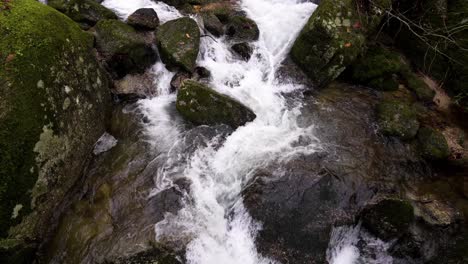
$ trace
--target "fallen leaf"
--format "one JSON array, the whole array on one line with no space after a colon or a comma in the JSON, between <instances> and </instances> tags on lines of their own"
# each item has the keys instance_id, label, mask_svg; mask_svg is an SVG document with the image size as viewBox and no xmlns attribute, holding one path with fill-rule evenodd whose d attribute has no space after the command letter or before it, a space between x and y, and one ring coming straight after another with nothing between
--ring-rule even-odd
<instances>
[{"instance_id":1,"label":"fallen leaf","mask_svg":"<svg viewBox=\"0 0 468 264\"><path fill-rule=\"evenodd\" d=\"M359 21L356 21L358 22L354 23L353 28L357 29L361 28L361 25Z\"/></svg>"},{"instance_id":2,"label":"fallen leaf","mask_svg":"<svg viewBox=\"0 0 468 264\"><path fill-rule=\"evenodd\" d=\"M7 63L12 61L15 57L17 55L13 54L9 54L6 59L5 62L7 62Z\"/></svg>"},{"instance_id":3,"label":"fallen leaf","mask_svg":"<svg viewBox=\"0 0 468 264\"><path fill-rule=\"evenodd\" d=\"M350 43L345 43L344 47L348 48L352 46L352 44Z\"/></svg>"},{"instance_id":4,"label":"fallen leaf","mask_svg":"<svg viewBox=\"0 0 468 264\"><path fill-rule=\"evenodd\" d=\"M186 36L187 38L191 38L189 34L187 32Z\"/></svg>"}]
</instances>

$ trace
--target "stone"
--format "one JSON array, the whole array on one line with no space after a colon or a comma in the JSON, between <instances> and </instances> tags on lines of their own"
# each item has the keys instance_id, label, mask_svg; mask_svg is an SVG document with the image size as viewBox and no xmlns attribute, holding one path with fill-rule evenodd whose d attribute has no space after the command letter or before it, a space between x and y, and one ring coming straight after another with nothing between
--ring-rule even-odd
<instances>
[{"instance_id":1,"label":"stone","mask_svg":"<svg viewBox=\"0 0 468 264\"><path fill-rule=\"evenodd\" d=\"M369 33L374 31L384 16L385 10L391 8L391 1L386 0L377 2L367 13L363 10L357 10L355 1L351 0L324 0L316 9L300 33L291 50L291 57L296 64L301 68L318 87L324 87L337 77L365 50L366 38ZM364 15L367 19L361 19Z\"/></svg>"},{"instance_id":2,"label":"stone","mask_svg":"<svg viewBox=\"0 0 468 264\"><path fill-rule=\"evenodd\" d=\"M395 136L405 140L411 139L415 137L418 131L419 127L419 122L416 114L412 107L402 102L394 101L389 101L380 102L377 107L377 119L380 131L384 134L390 136Z\"/></svg>"},{"instance_id":3,"label":"stone","mask_svg":"<svg viewBox=\"0 0 468 264\"><path fill-rule=\"evenodd\" d=\"M177 72L173 77L170 83L171 88L171 92L174 92L178 90L181 86L183 81L184 81L191 78L190 74L185 72Z\"/></svg>"},{"instance_id":4,"label":"stone","mask_svg":"<svg viewBox=\"0 0 468 264\"><path fill-rule=\"evenodd\" d=\"M258 40L260 32L258 27L256 23L252 19L242 16L238 15L230 18L229 22L227 25L226 34L229 39L237 41L254 41Z\"/></svg>"},{"instance_id":5,"label":"stone","mask_svg":"<svg viewBox=\"0 0 468 264\"><path fill-rule=\"evenodd\" d=\"M101 20L95 25L96 37L96 45L97 49L104 58L114 78L119 79L130 73L142 73L156 62L157 58L156 52L152 47L150 43L146 43L143 37L136 32L134 28L118 20Z\"/></svg>"},{"instance_id":6,"label":"stone","mask_svg":"<svg viewBox=\"0 0 468 264\"><path fill-rule=\"evenodd\" d=\"M447 141L442 133L436 130L429 127L423 127L419 129L417 137L421 154L424 158L431 160L438 160L447 159L450 155L450 150Z\"/></svg>"},{"instance_id":7,"label":"stone","mask_svg":"<svg viewBox=\"0 0 468 264\"><path fill-rule=\"evenodd\" d=\"M190 73L194 70L196 60L198 55L200 42L200 32L197 24L193 19L186 17L173 20L165 23L158 28L156 35L157 43L162 61L170 68L179 68Z\"/></svg>"},{"instance_id":8,"label":"stone","mask_svg":"<svg viewBox=\"0 0 468 264\"><path fill-rule=\"evenodd\" d=\"M227 124L234 128L241 126L248 122L252 121L256 116L251 110L236 100L217 92L206 85L197 82L192 80L185 80L182 84L178 92L177 97L176 107L179 113L186 119L198 125L204 125Z\"/></svg>"},{"instance_id":9,"label":"stone","mask_svg":"<svg viewBox=\"0 0 468 264\"><path fill-rule=\"evenodd\" d=\"M224 35L224 26L221 22L216 15L210 12L206 12L201 15L205 29L214 36L217 37Z\"/></svg>"},{"instance_id":10,"label":"stone","mask_svg":"<svg viewBox=\"0 0 468 264\"><path fill-rule=\"evenodd\" d=\"M0 54L16 54L10 61L0 64L0 99L1 112L0 117L0 184L0 236L5 236L9 230L11 236L30 241L39 241L48 227L50 217L59 213L56 207L62 202L65 195L81 176L82 171L97 139L104 133L107 116L110 111L111 99L109 91L109 81L105 72L99 65L93 53L93 36L80 29L74 21L52 8L33 0L17 0L10 3L10 10L0 12Z\"/></svg>"},{"instance_id":11,"label":"stone","mask_svg":"<svg viewBox=\"0 0 468 264\"><path fill-rule=\"evenodd\" d=\"M158 16L156 12L153 8L143 8L136 10L134 13L129 16L126 23L138 29L152 30L156 29L159 25L159 20Z\"/></svg>"},{"instance_id":12,"label":"stone","mask_svg":"<svg viewBox=\"0 0 468 264\"><path fill-rule=\"evenodd\" d=\"M381 198L365 207L361 213L362 226L383 240L387 241L393 238L397 238L403 235L408 229L414 219L414 210L412 205L407 201L401 199L385 197L386 198Z\"/></svg>"}]
</instances>

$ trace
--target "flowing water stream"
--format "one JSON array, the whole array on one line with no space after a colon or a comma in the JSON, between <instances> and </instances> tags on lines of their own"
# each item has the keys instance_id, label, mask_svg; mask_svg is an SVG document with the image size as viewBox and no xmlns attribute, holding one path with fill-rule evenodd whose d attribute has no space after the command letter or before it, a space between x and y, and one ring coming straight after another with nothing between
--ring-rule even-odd
<instances>
[{"instance_id":1,"label":"flowing water stream","mask_svg":"<svg viewBox=\"0 0 468 264\"><path fill-rule=\"evenodd\" d=\"M152 68L159 94L153 98L139 101L140 108L149 121L146 127L149 142L161 153L154 161L158 169L154 173L155 185L152 196L174 185L177 180L188 179L190 187L183 200L185 206L176 214L166 214L165 219L155 224L157 240L176 244L180 241L186 241L186 258L188 263L199 264L231 263L256 264L275 262L259 254L255 246L255 236L262 224L254 221L244 207L241 193L258 170L268 166L277 165L298 155L308 155L321 150L321 143L314 135L314 126L303 127L296 121L301 111L301 98L292 96L291 92L305 88L292 82L278 79L277 72L299 32L317 5L304 0L241 0L240 7L259 25L260 37L254 44L254 54L248 62L240 60L231 53L229 41L223 38L202 37L197 64L206 68L211 72L211 87L238 100L253 110L257 116L255 120L233 131L221 126L217 128L188 127L172 113L177 95L169 93L169 83L175 73L168 71L160 61ZM181 16L177 10L162 3L148 0L107 0L102 4L114 10L124 19L138 8L149 7L156 9L162 23ZM328 259L332 264L353 263L360 257L352 239L357 231L337 232L335 241L329 250Z\"/></svg>"}]
</instances>

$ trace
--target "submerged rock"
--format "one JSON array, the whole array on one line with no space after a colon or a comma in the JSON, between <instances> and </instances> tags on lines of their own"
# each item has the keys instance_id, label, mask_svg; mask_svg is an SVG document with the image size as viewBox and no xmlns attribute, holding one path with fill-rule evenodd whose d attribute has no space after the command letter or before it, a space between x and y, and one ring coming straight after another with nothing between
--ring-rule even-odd
<instances>
[{"instance_id":1,"label":"submerged rock","mask_svg":"<svg viewBox=\"0 0 468 264\"><path fill-rule=\"evenodd\" d=\"M401 102L393 101L384 101L377 106L377 115L379 127L380 131L384 134L390 136L394 136L399 137L403 139L411 139L415 137L418 131L419 127L419 122L416 113L411 106Z\"/></svg>"},{"instance_id":2,"label":"submerged rock","mask_svg":"<svg viewBox=\"0 0 468 264\"><path fill-rule=\"evenodd\" d=\"M92 51L94 37L82 31L75 22L52 8L33 0L17 0L9 3L9 10L0 12L0 60L0 84L0 109L0 235L4 237L11 226L18 225L10 230L10 235L30 241L36 241L40 239L48 225L48 221L53 214L58 214L56 208L79 177L96 140L104 133L106 116L110 106L109 82L104 71L100 68ZM3 60L4 54L8 54L9 59Z\"/></svg>"},{"instance_id":3,"label":"submerged rock","mask_svg":"<svg viewBox=\"0 0 468 264\"><path fill-rule=\"evenodd\" d=\"M241 126L248 122L252 121L256 116L252 111L237 101L225 95L219 93L207 86L192 80L185 80L182 84L178 92L176 106L179 113L188 120L198 125L202 125L227 124L234 128Z\"/></svg>"},{"instance_id":4,"label":"submerged rock","mask_svg":"<svg viewBox=\"0 0 468 264\"><path fill-rule=\"evenodd\" d=\"M414 210L411 204L407 201L395 198L382 198L377 201L367 206L361 213L361 218L363 226L381 239L386 240L402 236L408 229L414 218Z\"/></svg>"},{"instance_id":5,"label":"submerged rock","mask_svg":"<svg viewBox=\"0 0 468 264\"><path fill-rule=\"evenodd\" d=\"M68 0L70 1L62 0L48 0L47 4L62 12L69 17L80 24L82 27L87 28L94 26L98 21L105 19L118 19L115 13L100 4L96 1L92 0Z\"/></svg>"},{"instance_id":6,"label":"submerged rock","mask_svg":"<svg viewBox=\"0 0 468 264\"><path fill-rule=\"evenodd\" d=\"M424 157L430 160L440 160L448 158L450 154L450 150L447 142L443 134L438 131L428 127L423 127L419 129L417 137L419 143L421 154Z\"/></svg>"},{"instance_id":7,"label":"submerged rock","mask_svg":"<svg viewBox=\"0 0 468 264\"><path fill-rule=\"evenodd\" d=\"M321 87L325 86L340 75L350 63L352 63L365 48L366 39L368 32L372 32L378 25L383 17L386 9L390 8L391 4L390 0L384 0L372 2L368 13L353 0L323 0L312 15L292 47L291 54L292 59L300 66L317 85Z\"/></svg>"},{"instance_id":8,"label":"submerged rock","mask_svg":"<svg viewBox=\"0 0 468 264\"><path fill-rule=\"evenodd\" d=\"M198 55L200 42L200 32L197 24L193 19L186 17L173 20L165 23L158 28L156 36L158 46L161 58L168 67L175 68L179 67L184 70L190 72L194 71L196 59Z\"/></svg>"},{"instance_id":9,"label":"submerged rock","mask_svg":"<svg viewBox=\"0 0 468 264\"><path fill-rule=\"evenodd\" d=\"M144 38L140 35L130 26L118 20L101 20L95 25L97 49L105 59L108 67L116 78L121 78L130 73L142 73L149 67L155 63L157 56L155 51L150 44L145 42Z\"/></svg>"},{"instance_id":10,"label":"submerged rock","mask_svg":"<svg viewBox=\"0 0 468 264\"><path fill-rule=\"evenodd\" d=\"M244 42L243 43L239 43L235 44L231 47L232 51L238 55L243 59L247 61L251 58L253 51L253 49L248 43Z\"/></svg>"},{"instance_id":11,"label":"submerged rock","mask_svg":"<svg viewBox=\"0 0 468 264\"><path fill-rule=\"evenodd\" d=\"M142 8L137 10L132 14L128 17L127 22L129 25L133 26L138 29L147 29L152 30L156 29L159 25L159 19L157 14L154 10L153 8Z\"/></svg>"}]
</instances>

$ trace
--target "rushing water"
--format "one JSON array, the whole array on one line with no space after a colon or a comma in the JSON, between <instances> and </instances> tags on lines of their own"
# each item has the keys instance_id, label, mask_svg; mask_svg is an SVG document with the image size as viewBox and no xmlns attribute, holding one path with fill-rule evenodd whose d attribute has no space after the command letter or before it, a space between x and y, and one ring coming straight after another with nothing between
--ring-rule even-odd
<instances>
[{"instance_id":1,"label":"rushing water","mask_svg":"<svg viewBox=\"0 0 468 264\"><path fill-rule=\"evenodd\" d=\"M317 6L305 0L242 0L239 5L258 25L261 33L258 41L254 43L254 54L248 62L240 60L230 52L230 42L223 38L202 38L197 64L206 68L213 74L210 84L214 89L237 99L252 109L257 116L255 120L229 133L221 127L215 129L205 128L188 128L180 118L174 118L175 95L169 92L169 83L174 74L166 69L160 62L152 67L159 96L140 101L140 108L149 121L146 128L149 140L160 153L155 162L159 165L154 177L156 184L153 195L173 185L176 180L183 178L190 180L190 189L184 198L184 207L176 214L167 214L164 220L155 224L155 229L158 240L180 245L185 242L187 263L200 264L230 263L257 264L275 262L258 253L254 241L261 224L254 221L244 207L241 192L257 170L272 164L280 164L300 154L310 154L320 150L320 142L314 136L314 127L301 127L297 122L301 107L301 98L285 98L284 94L303 88L293 83L277 80L276 73L299 32ZM355 246L355 240L359 231L352 228L345 232L340 229L334 231L328 254L329 262L337 264L350 264L359 259L359 252ZM156 10L162 22L182 16L177 10L162 3L148 0L107 0L102 4L114 10L124 19L138 8L150 7Z\"/></svg>"}]
</instances>

